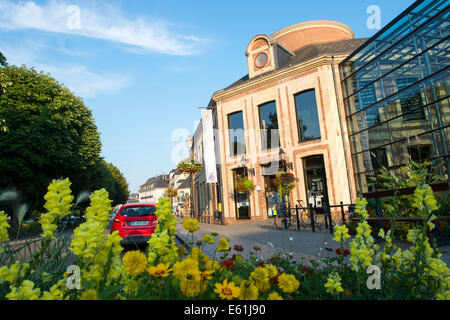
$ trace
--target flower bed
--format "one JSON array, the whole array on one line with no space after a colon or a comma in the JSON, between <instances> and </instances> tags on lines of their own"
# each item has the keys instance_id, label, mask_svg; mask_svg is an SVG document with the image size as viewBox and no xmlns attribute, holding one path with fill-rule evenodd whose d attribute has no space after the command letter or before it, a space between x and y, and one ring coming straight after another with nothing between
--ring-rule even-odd
<instances>
[{"instance_id":1,"label":"flower bed","mask_svg":"<svg viewBox=\"0 0 450 320\"><path fill-rule=\"evenodd\" d=\"M201 241L191 242L193 248L187 253L183 247L175 245L176 224L169 198L160 198L156 213L160 222L151 238L146 252L128 251L121 260L122 249L118 233L107 234L108 216L112 205L104 188L90 195L91 204L86 211L87 220L76 229L69 247L75 258L74 267L80 271L80 282L73 282L73 273L57 273L48 263L49 259L58 259L58 252L49 250L51 244L60 237L54 226L59 219L69 214L72 201L68 180L53 182L45 199L48 212L43 215L41 222L43 231L40 249L29 261L14 261L6 243L0 257L0 298L13 299L207 299L241 300L320 299L450 299L450 274L437 249L430 246L426 232L434 227L432 213L436 208L436 201L426 185L418 187L412 206L422 214L428 213L429 217L419 228L409 230L408 239L412 245L411 249L403 251L392 244L392 229L385 233L382 229L378 235L385 241L382 249L373 242L372 230L367 221L366 200L357 199L356 211L361 219L357 225L355 237L351 238L345 225L335 226L334 238L337 248L335 257L320 261L294 262L290 256L277 255L266 261L258 260L259 247L247 248L237 245L231 248L227 239L214 233L203 235ZM189 218L182 222L190 237L199 230L198 220ZM0 241L7 241L7 224L4 213L0 213ZM211 258L202 251L206 244L214 245L215 250ZM242 253L246 250L251 250L250 258L244 260ZM350 241L350 249L343 248L346 241Z\"/></svg>"}]
</instances>

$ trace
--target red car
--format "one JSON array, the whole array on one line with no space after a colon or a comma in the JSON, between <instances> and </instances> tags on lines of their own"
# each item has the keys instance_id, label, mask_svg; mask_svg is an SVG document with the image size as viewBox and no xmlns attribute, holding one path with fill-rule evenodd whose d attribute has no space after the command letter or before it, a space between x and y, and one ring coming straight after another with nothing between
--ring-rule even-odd
<instances>
[{"instance_id":1,"label":"red car","mask_svg":"<svg viewBox=\"0 0 450 320\"><path fill-rule=\"evenodd\" d=\"M156 213L156 203L130 203L130 204L126 204L121 207L113 219L110 232L112 233L117 230L122 238L121 244L140 244L145 243L149 240L155 229L158 223Z\"/></svg>"}]
</instances>

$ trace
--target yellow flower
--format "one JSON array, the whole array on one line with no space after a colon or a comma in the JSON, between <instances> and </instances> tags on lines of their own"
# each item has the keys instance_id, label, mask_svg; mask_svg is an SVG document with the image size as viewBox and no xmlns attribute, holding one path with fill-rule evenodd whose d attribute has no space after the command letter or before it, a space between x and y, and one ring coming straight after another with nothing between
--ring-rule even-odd
<instances>
[{"instance_id":1,"label":"yellow flower","mask_svg":"<svg viewBox=\"0 0 450 320\"><path fill-rule=\"evenodd\" d=\"M348 238L351 236L348 233L348 228L344 225L337 225L335 226L334 227L334 236L333 240L334 240L341 243L342 242L343 242Z\"/></svg>"},{"instance_id":2,"label":"yellow flower","mask_svg":"<svg viewBox=\"0 0 450 320\"><path fill-rule=\"evenodd\" d=\"M180 281L179 287L181 292L187 297L193 297L197 296L201 293L206 289L206 285L202 285L201 277L200 276L200 272L197 270L191 273L187 273Z\"/></svg>"},{"instance_id":3,"label":"yellow flower","mask_svg":"<svg viewBox=\"0 0 450 320\"><path fill-rule=\"evenodd\" d=\"M15 282L18 278L23 278L29 268L29 264L28 263L22 264L22 262L18 261L15 262L15 263L8 268L8 266L6 266L0 267L0 284L6 281L11 283Z\"/></svg>"},{"instance_id":4,"label":"yellow flower","mask_svg":"<svg viewBox=\"0 0 450 320\"><path fill-rule=\"evenodd\" d=\"M39 299L40 293L40 289L38 288L34 289L34 284L32 281L26 280L22 282L22 284L18 287L16 287L12 285L10 286L11 290L5 297L10 300L35 300Z\"/></svg>"},{"instance_id":5,"label":"yellow flower","mask_svg":"<svg viewBox=\"0 0 450 320\"><path fill-rule=\"evenodd\" d=\"M91 289L84 291L80 298L80 300L98 300L98 298L97 291L94 289Z\"/></svg>"},{"instance_id":6,"label":"yellow flower","mask_svg":"<svg viewBox=\"0 0 450 320\"><path fill-rule=\"evenodd\" d=\"M240 293L239 300L257 300L258 298L258 288L250 281L241 281L240 288Z\"/></svg>"},{"instance_id":7,"label":"yellow flower","mask_svg":"<svg viewBox=\"0 0 450 320\"><path fill-rule=\"evenodd\" d=\"M141 252L137 250L133 251L128 251L123 257L123 264L125 271L127 275L132 276L137 275L144 272L146 270L147 264L147 259L145 255Z\"/></svg>"},{"instance_id":8,"label":"yellow flower","mask_svg":"<svg viewBox=\"0 0 450 320\"><path fill-rule=\"evenodd\" d=\"M60 280L60 281L51 287L49 292L45 291L43 294L41 299L44 300L63 300L63 293L61 289L62 287L66 285L66 281L64 280Z\"/></svg>"},{"instance_id":9,"label":"yellow flower","mask_svg":"<svg viewBox=\"0 0 450 320\"><path fill-rule=\"evenodd\" d=\"M299 282L295 277L294 275L282 273L278 278L278 287L285 293L292 293L296 291L299 287Z\"/></svg>"},{"instance_id":10,"label":"yellow flower","mask_svg":"<svg viewBox=\"0 0 450 320\"><path fill-rule=\"evenodd\" d=\"M189 273L193 273L198 270L199 264L197 260L191 258L187 258L177 263L173 266L173 276L180 280L187 274Z\"/></svg>"},{"instance_id":11,"label":"yellow flower","mask_svg":"<svg viewBox=\"0 0 450 320\"><path fill-rule=\"evenodd\" d=\"M218 246L217 251L221 252L225 251L229 251L230 250L229 243L229 239L225 238L220 238L218 242L219 242Z\"/></svg>"},{"instance_id":12,"label":"yellow flower","mask_svg":"<svg viewBox=\"0 0 450 320\"><path fill-rule=\"evenodd\" d=\"M104 189L97 190L91 194L90 199L90 206L86 210L86 218L93 221L98 221L102 226L106 228L108 221L109 217L109 213L111 210L111 200L109 199L108 192Z\"/></svg>"},{"instance_id":13,"label":"yellow flower","mask_svg":"<svg viewBox=\"0 0 450 320\"><path fill-rule=\"evenodd\" d=\"M8 232L7 231L10 226L7 221L7 216L4 211L0 211L0 243L9 240ZM1 247L0 249L1 250ZM1 254L1 251L0 252Z\"/></svg>"},{"instance_id":14,"label":"yellow flower","mask_svg":"<svg viewBox=\"0 0 450 320\"><path fill-rule=\"evenodd\" d=\"M268 274L270 279L277 277L279 273L277 268L275 267L277 266L271 265L265 265L266 270L267 268Z\"/></svg>"},{"instance_id":15,"label":"yellow flower","mask_svg":"<svg viewBox=\"0 0 450 320\"><path fill-rule=\"evenodd\" d=\"M194 232L198 230L199 230L199 224L198 226L199 221L197 219L193 218L185 218L183 222L183 228L188 231L190 232Z\"/></svg>"},{"instance_id":16,"label":"yellow flower","mask_svg":"<svg viewBox=\"0 0 450 320\"><path fill-rule=\"evenodd\" d=\"M166 263L166 264L161 263L156 266L151 266L147 269L148 273L156 277L166 277L170 275L169 272L173 269L169 269L170 263Z\"/></svg>"},{"instance_id":17,"label":"yellow flower","mask_svg":"<svg viewBox=\"0 0 450 320\"><path fill-rule=\"evenodd\" d=\"M127 294L131 295L135 295L139 289L140 284L139 281L138 281L134 279L129 279L125 281L124 292Z\"/></svg>"},{"instance_id":18,"label":"yellow flower","mask_svg":"<svg viewBox=\"0 0 450 320\"><path fill-rule=\"evenodd\" d=\"M283 300L283 299L277 292L273 292L269 294L267 298L267 300Z\"/></svg>"},{"instance_id":19,"label":"yellow flower","mask_svg":"<svg viewBox=\"0 0 450 320\"><path fill-rule=\"evenodd\" d=\"M342 292L344 291L341 284L341 279L339 275L335 272L334 272L330 274L328 279L324 286L327 288L327 292L333 294L337 293Z\"/></svg>"},{"instance_id":20,"label":"yellow flower","mask_svg":"<svg viewBox=\"0 0 450 320\"><path fill-rule=\"evenodd\" d=\"M56 222L63 217L69 214L72 203L74 198L71 193L70 185L71 183L68 178L64 180L53 180L49 185L47 194L43 197L46 201L44 207L48 212L41 215L40 223L43 231L42 237L47 237L54 238L53 234L57 228Z\"/></svg>"},{"instance_id":21,"label":"yellow flower","mask_svg":"<svg viewBox=\"0 0 450 320\"><path fill-rule=\"evenodd\" d=\"M208 234L204 234L202 238L202 240L206 243L213 244L214 242L214 237L212 235Z\"/></svg>"},{"instance_id":22,"label":"yellow flower","mask_svg":"<svg viewBox=\"0 0 450 320\"><path fill-rule=\"evenodd\" d=\"M269 274L269 268L259 266L254 269L254 271L250 273L249 279L253 281L260 292L265 292L270 289Z\"/></svg>"},{"instance_id":23,"label":"yellow flower","mask_svg":"<svg viewBox=\"0 0 450 320\"><path fill-rule=\"evenodd\" d=\"M234 283L233 282L227 283L229 282L226 278L222 284L218 283L215 284L215 287L214 292L218 294L221 299L231 300L234 298L238 298L240 295L240 288L236 287Z\"/></svg>"}]
</instances>

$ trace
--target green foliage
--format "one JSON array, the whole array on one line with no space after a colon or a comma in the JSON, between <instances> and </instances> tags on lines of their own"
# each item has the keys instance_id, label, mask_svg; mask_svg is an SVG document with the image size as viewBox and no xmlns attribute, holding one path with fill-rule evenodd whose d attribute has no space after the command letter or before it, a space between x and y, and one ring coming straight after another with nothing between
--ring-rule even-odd
<instances>
[{"instance_id":1,"label":"green foliage","mask_svg":"<svg viewBox=\"0 0 450 320\"><path fill-rule=\"evenodd\" d=\"M0 174L3 178L0 182L0 189L14 189L20 191L24 201L34 207L42 203L39 195L45 192L45 188L52 179L64 176L73 177L81 173L94 163L99 158L101 147L100 137L91 112L84 104L82 100L49 76L25 67L8 66L2 69L2 73L8 78L11 84L0 98L0 118L7 129L0 133Z\"/></svg>"},{"instance_id":2,"label":"green foliage","mask_svg":"<svg viewBox=\"0 0 450 320\"><path fill-rule=\"evenodd\" d=\"M441 158L436 160L419 163L411 160L405 165L395 171L390 171L383 167L376 177L369 177L368 186L374 186L378 190L383 190L398 189L410 187L419 187L427 184L431 184L445 181L445 177L439 175L439 170L443 162ZM387 197L380 200L384 216L389 217L415 217L419 213L410 206L415 195L404 195L402 196ZM405 240L407 231L415 225L407 222L396 222L397 234L401 240ZM372 215L375 215L375 205L372 204Z\"/></svg>"},{"instance_id":3,"label":"green foliage","mask_svg":"<svg viewBox=\"0 0 450 320\"><path fill-rule=\"evenodd\" d=\"M189 174L195 174L203 169L203 165L202 164L195 161L195 159L191 158L192 159L181 160L177 166L177 171L182 173Z\"/></svg>"},{"instance_id":4,"label":"green foliage","mask_svg":"<svg viewBox=\"0 0 450 320\"><path fill-rule=\"evenodd\" d=\"M246 177L239 177L236 182L236 186L235 187L238 192L245 193L254 190L255 186L255 184L250 180Z\"/></svg>"},{"instance_id":5,"label":"green foliage","mask_svg":"<svg viewBox=\"0 0 450 320\"><path fill-rule=\"evenodd\" d=\"M91 192L103 188L107 190L113 206L124 203L127 201L129 194L128 184L125 178L119 169L112 164L107 162L103 159L99 159L94 164L89 166L86 170L75 178L73 184L74 190L85 191Z\"/></svg>"},{"instance_id":6,"label":"green foliage","mask_svg":"<svg viewBox=\"0 0 450 320\"><path fill-rule=\"evenodd\" d=\"M420 163L411 160L406 164L398 169L396 172L382 167L376 177L369 177L369 181L368 186L374 186L378 189L386 190L387 189L395 189L420 186L424 184L431 184L445 181L445 178L439 174L439 169L443 163L442 159L437 159L433 161L427 161Z\"/></svg>"},{"instance_id":7,"label":"green foliage","mask_svg":"<svg viewBox=\"0 0 450 320\"><path fill-rule=\"evenodd\" d=\"M2 52L0 52L0 66L5 67L8 65L6 57L4 56Z\"/></svg>"}]
</instances>

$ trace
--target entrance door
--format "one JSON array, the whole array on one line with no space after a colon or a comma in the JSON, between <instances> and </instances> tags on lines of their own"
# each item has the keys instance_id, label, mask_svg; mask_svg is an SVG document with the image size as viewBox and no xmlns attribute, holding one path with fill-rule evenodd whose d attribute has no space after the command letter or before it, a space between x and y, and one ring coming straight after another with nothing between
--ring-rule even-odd
<instances>
[{"instance_id":1,"label":"entrance door","mask_svg":"<svg viewBox=\"0 0 450 320\"><path fill-rule=\"evenodd\" d=\"M236 213L236 219L250 219L251 214L250 210L250 206L249 193L247 192L238 192L235 187L234 195L235 193ZM233 177L234 185L236 185L236 182L238 178L246 176L243 168L239 168L234 170L233 171Z\"/></svg>"},{"instance_id":2,"label":"entrance door","mask_svg":"<svg viewBox=\"0 0 450 320\"><path fill-rule=\"evenodd\" d=\"M265 191L267 214L269 218L274 217L277 215L277 207L280 203L279 196L277 189L274 185L273 183L275 179L276 175L270 175L268 176L264 176Z\"/></svg>"},{"instance_id":3,"label":"entrance door","mask_svg":"<svg viewBox=\"0 0 450 320\"><path fill-rule=\"evenodd\" d=\"M308 205L312 204L313 207L318 208L322 208L325 204L329 204L328 201L327 185L326 180L326 173L323 159L322 155L308 157L303 159L304 173L305 177L307 201Z\"/></svg>"}]
</instances>

